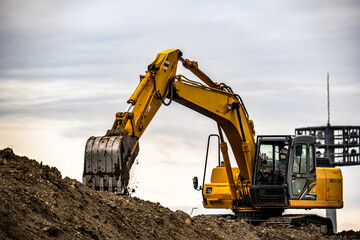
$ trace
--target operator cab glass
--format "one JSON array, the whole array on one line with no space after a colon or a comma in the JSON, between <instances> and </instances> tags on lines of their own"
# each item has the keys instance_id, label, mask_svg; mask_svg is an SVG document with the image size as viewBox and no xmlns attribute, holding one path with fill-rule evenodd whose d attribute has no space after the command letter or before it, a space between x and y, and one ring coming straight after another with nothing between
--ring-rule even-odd
<instances>
[{"instance_id":1,"label":"operator cab glass","mask_svg":"<svg viewBox=\"0 0 360 240\"><path fill-rule=\"evenodd\" d=\"M258 156L256 168L255 176L256 185L281 185L284 181L286 174L287 161L288 143L284 141L262 141L258 147Z\"/></svg>"},{"instance_id":2,"label":"operator cab glass","mask_svg":"<svg viewBox=\"0 0 360 240\"><path fill-rule=\"evenodd\" d=\"M298 198L299 195L305 195L301 198L305 198L315 199L316 194L314 193L312 197L308 194L315 185L316 176L315 167L315 160L314 145L310 143L301 143L303 142L294 144L293 151L293 160L289 163L292 165L289 170L289 173L291 177L291 194L293 198Z\"/></svg>"}]
</instances>

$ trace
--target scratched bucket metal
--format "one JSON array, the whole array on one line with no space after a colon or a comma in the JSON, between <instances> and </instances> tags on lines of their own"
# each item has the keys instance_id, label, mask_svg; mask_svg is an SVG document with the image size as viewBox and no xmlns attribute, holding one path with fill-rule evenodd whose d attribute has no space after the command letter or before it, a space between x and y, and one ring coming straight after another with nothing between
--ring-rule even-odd
<instances>
[{"instance_id":1,"label":"scratched bucket metal","mask_svg":"<svg viewBox=\"0 0 360 240\"><path fill-rule=\"evenodd\" d=\"M89 138L86 144L85 153L83 179L83 184L98 191L105 191L114 192L118 194L128 194L129 173L130 169L138 153L139 148L136 139L128 136L111 136L93 137L95 136Z\"/></svg>"}]
</instances>

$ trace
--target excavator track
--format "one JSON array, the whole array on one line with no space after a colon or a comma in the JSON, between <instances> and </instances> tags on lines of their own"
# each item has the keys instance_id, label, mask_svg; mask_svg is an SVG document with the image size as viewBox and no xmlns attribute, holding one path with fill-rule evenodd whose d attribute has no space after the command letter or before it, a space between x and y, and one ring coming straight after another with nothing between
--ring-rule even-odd
<instances>
[{"instance_id":1,"label":"excavator track","mask_svg":"<svg viewBox=\"0 0 360 240\"><path fill-rule=\"evenodd\" d=\"M270 209L264 210L264 209L257 211L233 211L236 218L242 219L247 222L256 225L261 225L265 226L272 225L280 225L287 226L291 225L296 226L305 226L311 224L318 225L323 233L329 233L334 231L333 224L330 218L322 217L318 215L312 214L282 214L285 209L279 209L273 208L275 209Z\"/></svg>"},{"instance_id":2,"label":"excavator track","mask_svg":"<svg viewBox=\"0 0 360 240\"><path fill-rule=\"evenodd\" d=\"M316 225L320 227L322 232L325 233L333 233L334 231L333 224L330 218L322 217L318 215L312 214L286 214L279 217L274 217L270 218L265 221L262 222L262 225L268 226L269 225L282 225L286 226L290 225L297 226L306 226L310 224L312 224Z\"/></svg>"},{"instance_id":3,"label":"excavator track","mask_svg":"<svg viewBox=\"0 0 360 240\"><path fill-rule=\"evenodd\" d=\"M319 227L321 232L325 234L334 233L333 223L330 218L322 217L318 215L312 214L286 214L278 216L274 216L266 218L264 214L240 214L238 212L234 214L227 214L211 215L211 216L220 218L241 219L246 222L253 225L258 226L295 226L297 227L306 226L310 224L313 224ZM255 217L258 216L258 218Z\"/></svg>"},{"instance_id":4,"label":"excavator track","mask_svg":"<svg viewBox=\"0 0 360 240\"><path fill-rule=\"evenodd\" d=\"M96 190L113 192L119 194L127 194L129 191L128 187L129 179L129 172L139 151L138 142L135 138L128 136L106 136L96 137L92 136L87 141L85 149L85 154L83 178L83 184Z\"/></svg>"}]
</instances>

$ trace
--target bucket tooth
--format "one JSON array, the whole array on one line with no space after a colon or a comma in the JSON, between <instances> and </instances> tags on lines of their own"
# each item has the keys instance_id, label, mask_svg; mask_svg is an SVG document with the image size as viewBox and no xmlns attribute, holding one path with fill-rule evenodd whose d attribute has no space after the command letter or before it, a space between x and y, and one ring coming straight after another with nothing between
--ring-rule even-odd
<instances>
[{"instance_id":1,"label":"bucket tooth","mask_svg":"<svg viewBox=\"0 0 360 240\"><path fill-rule=\"evenodd\" d=\"M118 194L123 194L123 188L120 177L117 182L117 184L116 191L114 191Z\"/></svg>"},{"instance_id":2,"label":"bucket tooth","mask_svg":"<svg viewBox=\"0 0 360 240\"><path fill-rule=\"evenodd\" d=\"M109 177L108 186L108 190L109 192L113 192L112 181L112 177Z\"/></svg>"},{"instance_id":3,"label":"bucket tooth","mask_svg":"<svg viewBox=\"0 0 360 240\"><path fill-rule=\"evenodd\" d=\"M99 189L100 191L104 191L104 178L100 178Z\"/></svg>"}]
</instances>

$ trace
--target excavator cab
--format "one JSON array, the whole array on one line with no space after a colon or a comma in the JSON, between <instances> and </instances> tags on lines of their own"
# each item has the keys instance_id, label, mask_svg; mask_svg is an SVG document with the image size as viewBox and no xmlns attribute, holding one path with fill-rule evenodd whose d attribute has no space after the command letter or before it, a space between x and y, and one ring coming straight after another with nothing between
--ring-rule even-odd
<instances>
[{"instance_id":1,"label":"excavator cab","mask_svg":"<svg viewBox=\"0 0 360 240\"><path fill-rule=\"evenodd\" d=\"M316 194L313 188L316 186L316 181L315 144L315 139L311 136L300 136L294 137L289 135L287 136L258 136L257 141L256 157L253 172L252 184L250 188L252 193L253 206L268 206L289 207L289 200L316 200Z\"/></svg>"},{"instance_id":2,"label":"excavator cab","mask_svg":"<svg viewBox=\"0 0 360 240\"><path fill-rule=\"evenodd\" d=\"M257 146L252 177L252 182L250 188L252 203L253 206L260 207L287 207L288 191L286 183L289 158L288 152L291 145L291 136L257 136Z\"/></svg>"},{"instance_id":3,"label":"excavator cab","mask_svg":"<svg viewBox=\"0 0 360 240\"><path fill-rule=\"evenodd\" d=\"M315 138L312 136L258 136L257 142L256 157L253 170L252 181L250 188L252 205L256 207L271 207L294 208L340 208L343 206L342 195L342 179L341 170L337 168L325 167L316 167L315 144Z\"/></svg>"}]
</instances>

